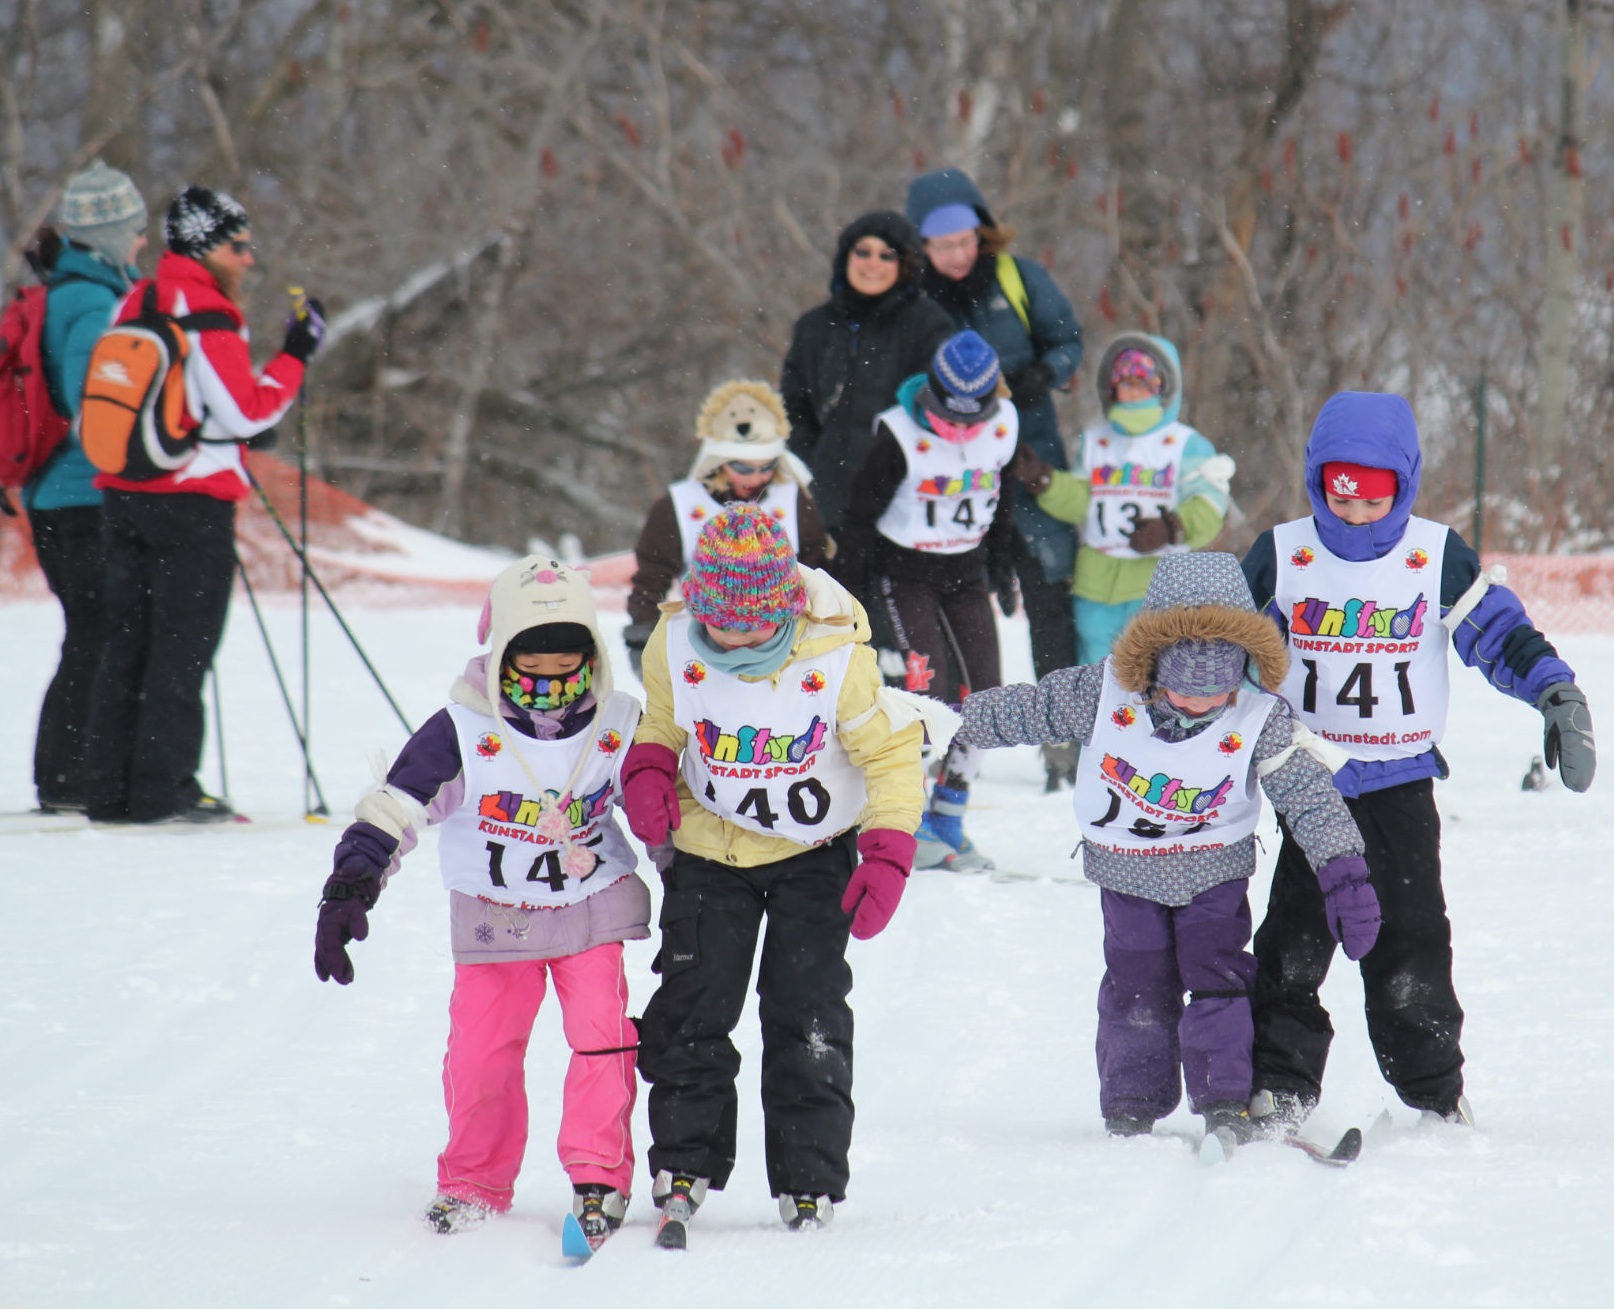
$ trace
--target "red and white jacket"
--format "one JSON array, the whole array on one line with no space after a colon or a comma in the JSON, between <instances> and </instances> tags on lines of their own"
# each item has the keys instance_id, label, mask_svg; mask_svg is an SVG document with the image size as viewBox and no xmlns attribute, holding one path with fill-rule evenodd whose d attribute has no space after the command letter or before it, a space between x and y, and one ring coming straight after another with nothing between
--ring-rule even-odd
<instances>
[{"instance_id":1,"label":"red and white jacket","mask_svg":"<svg viewBox=\"0 0 1614 1309\"><path fill-rule=\"evenodd\" d=\"M200 312L224 312L239 324L237 331L211 330L188 333L192 348L184 369L191 427L200 426L203 442L195 459L179 470L151 480L134 481L103 473L95 478L95 486L147 493L194 493L231 501L245 498L250 490L238 442L274 426L291 407L304 377L304 364L286 353L277 353L259 375L253 372L244 317L203 263L168 251L158 262L155 278L159 310L177 317ZM142 298L152 278L137 281L114 311L113 322L124 322L140 316Z\"/></svg>"}]
</instances>

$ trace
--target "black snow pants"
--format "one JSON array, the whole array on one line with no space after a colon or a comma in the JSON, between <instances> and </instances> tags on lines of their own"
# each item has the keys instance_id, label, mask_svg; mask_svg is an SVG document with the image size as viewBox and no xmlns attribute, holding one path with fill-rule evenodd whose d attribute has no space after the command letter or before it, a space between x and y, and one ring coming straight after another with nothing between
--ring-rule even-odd
<instances>
[{"instance_id":1,"label":"black snow pants","mask_svg":"<svg viewBox=\"0 0 1614 1309\"><path fill-rule=\"evenodd\" d=\"M34 779L39 803L47 805L84 805L86 798L83 770L86 747L88 710L101 657L106 628L105 607L102 591L102 509L97 505L28 512L35 552L48 585L63 607L64 631L58 667L45 694L39 718L34 759Z\"/></svg>"},{"instance_id":2,"label":"black snow pants","mask_svg":"<svg viewBox=\"0 0 1614 1309\"><path fill-rule=\"evenodd\" d=\"M235 503L199 494L107 491L105 495L103 595L109 628L90 708L88 753L83 771L91 819L149 821L178 813L194 805L203 792L195 779L206 731L202 687L223 633L235 571L234 531Z\"/></svg>"},{"instance_id":3,"label":"black snow pants","mask_svg":"<svg viewBox=\"0 0 1614 1309\"><path fill-rule=\"evenodd\" d=\"M849 1173L848 1155L853 1124L851 971L845 957L851 919L839 906L856 860L855 831L776 863L736 868L678 851L664 876L657 967L662 979L640 1022L639 1071L651 1085L648 1103L652 1139L647 1159L652 1175L662 1170L708 1178L713 1190L723 1189L736 1159L738 1053L729 1037L739 1023L760 928L766 918L757 984L762 1041L761 1085L767 1174L772 1194L812 1194L844 1199Z\"/></svg>"},{"instance_id":4,"label":"black snow pants","mask_svg":"<svg viewBox=\"0 0 1614 1309\"><path fill-rule=\"evenodd\" d=\"M1373 949L1360 961L1368 1033L1383 1077L1409 1107L1449 1112L1463 1091L1461 1040L1463 1016L1453 985L1451 931L1441 883L1440 824L1430 778L1345 800L1364 838L1371 882L1381 905L1382 927ZM1287 1090L1318 1099L1333 1028L1318 995L1336 948L1326 925L1323 897L1312 870L1285 825L1265 918L1253 939L1258 968L1254 1002L1254 1084L1256 1089Z\"/></svg>"}]
</instances>

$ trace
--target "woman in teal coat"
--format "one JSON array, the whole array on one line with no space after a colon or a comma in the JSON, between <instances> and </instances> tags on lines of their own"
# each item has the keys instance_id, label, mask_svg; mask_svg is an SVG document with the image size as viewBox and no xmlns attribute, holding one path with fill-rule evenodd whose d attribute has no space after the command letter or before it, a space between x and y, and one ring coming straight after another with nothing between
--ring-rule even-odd
<instances>
[{"instance_id":1,"label":"woman in teal coat","mask_svg":"<svg viewBox=\"0 0 1614 1309\"><path fill-rule=\"evenodd\" d=\"M104 638L104 609L101 594L101 492L92 485L96 472L71 431L21 491L41 569L64 611L64 636L59 664L42 703L36 740L34 777L39 806L48 811L79 811L85 806L81 777L89 696ZM68 418L76 417L90 351L137 274L133 264L146 241L147 208L128 176L98 161L69 179L58 210L63 242L50 273L41 348L47 385L56 408Z\"/></svg>"}]
</instances>

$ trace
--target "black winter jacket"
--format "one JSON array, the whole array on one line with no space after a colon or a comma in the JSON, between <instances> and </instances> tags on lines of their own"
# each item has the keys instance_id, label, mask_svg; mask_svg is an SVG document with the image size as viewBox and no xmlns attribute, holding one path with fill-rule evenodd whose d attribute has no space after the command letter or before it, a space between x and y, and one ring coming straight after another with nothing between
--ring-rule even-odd
<instances>
[{"instance_id":1,"label":"black winter jacket","mask_svg":"<svg viewBox=\"0 0 1614 1309\"><path fill-rule=\"evenodd\" d=\"M813 493L828 529L836 533L842 522L852 479L873 445L875 416L896 402L897 387L910 376L926 370L937 347L955 331L946 312L919 291L914 281L919 265L919 244L911 225L897 213L876 213L862 217L842 231L835 257L830 300L800 317L784 362L780 389L792 427L788 447L805 461L814 475ZM846 256L858 238L874 234L904 255L904 273L895 288L872 300L851 290L845 279Z\"/></svg>"}]
</instances>

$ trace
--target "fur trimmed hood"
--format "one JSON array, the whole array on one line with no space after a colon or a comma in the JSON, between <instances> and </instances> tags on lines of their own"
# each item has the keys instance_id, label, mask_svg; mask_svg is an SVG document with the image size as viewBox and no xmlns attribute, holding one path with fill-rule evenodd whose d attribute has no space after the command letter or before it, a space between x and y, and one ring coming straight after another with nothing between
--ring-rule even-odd
<instances>
[{"instance_id":1,"label":"fur trimmed hood","mask_svg":"<svg viewBox=\"0 0 1614 1309\"><path fill-rule=\"evenodd\" d=\"M1124 629L1108 657L1118 683L1129 692L1144 693L1154 685L1158 653L1180 640L1226 640L1244 647L1253 663L1249 673L1265 690L1277 692L1290 665L1286 642L1276 623L1256 609L1236 557L1216 551L1164 556L1158 564L1140 610Z\"/></svg>"}]
</instances>

